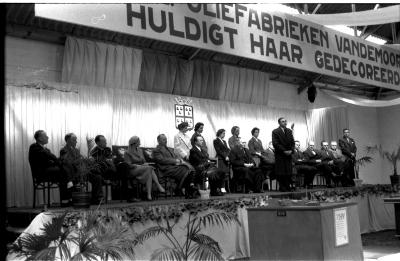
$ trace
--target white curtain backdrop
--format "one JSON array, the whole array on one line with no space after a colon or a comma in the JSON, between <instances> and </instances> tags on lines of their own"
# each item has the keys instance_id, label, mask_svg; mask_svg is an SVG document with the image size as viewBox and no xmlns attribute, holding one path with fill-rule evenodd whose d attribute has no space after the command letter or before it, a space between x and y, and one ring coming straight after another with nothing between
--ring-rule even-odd
<instances>
[{"instance_id":1,"label":"white curtain backdrop","mask_svg":"<svg viewBox=\"0 0 400 261\"><path fill-rule=\"evenodd\" d=\"M342 137L342 133L343 129L349 127L348 112L348 107L339 107L335 108L328 108L316 109L306 112L306 118L308 130L308 141L315 141L316 148L320 148L320 141L324 140L328 142L333 141L338 141L338 139Z\"/></svg>"},{"instance_id":2,"label":"white curtain backdrop","mask_svg":"<svg viewBox=\"0 0 400 261\"><path fill-rule=\"evenodd\" d=\"M98 134L104 134L109 145L126 145L131 136L138 135L141 139L142 146L153 147L157 145L156 138L160 133L166 134L169 146L173 147L173 137L176 133L174 104L177 96L164 94L121 89L94 87L79 85L56 83L44 83L21 86L9 83L6 87L6 148L7 206L26 206L32 204L32 182L31 173L28 161L28 148L34 142L33 135L36 130L41 129L45 130L49 136L49 142L47 146L57 157L64 143L64 135L69 132L74 132L78 137L78 144L82 155L87 155L86 136L93 137ZM277 127L277 119L282 116L287 118L290 124L295 122L295 138L300 140L304 145L308 134L305 112L283 109L277 109L264 106L207 99L191 98L194 111L194 121L205 123L204 137L209 149L210 156L214 156L215 152L212 144L216 131L223 127L226 131L226 137L229 139L231 126L238 125L241 129L241 136L244 141L248 141L251 137L251 129L258 126L261 130L260 137L265 147L271 139L271 131ZM54 191L52 200L58 202L58 192ZM40 195L37 204L43 202Z\"/></svg>"}]
</instances>

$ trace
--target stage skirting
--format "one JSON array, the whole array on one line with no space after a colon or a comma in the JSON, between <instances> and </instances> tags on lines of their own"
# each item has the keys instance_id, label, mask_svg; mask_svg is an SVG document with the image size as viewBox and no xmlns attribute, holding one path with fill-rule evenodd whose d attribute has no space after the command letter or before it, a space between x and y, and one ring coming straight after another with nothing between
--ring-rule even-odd
<instances>
[{"instance_id":1,"label":"stage skirting","mask_svg":"<svg viewBox=\"0 0 400 261\"><path fill-rule=\"evenodd\" d=\"M155 220L160 213L167 213L168 216L175 215L179 216L179 223L175 226L176 230L174 234L183 241L186 232L183 229L188 219L189 211L197 211L200 213L206 213L218 209L228 211L237 211L237 215L241 225L228 225L223 227L210 227L201 232L210 236L218 242L223 252L223 258L228 259L250 257L249 237L248 233L247 206L257 206L265 197L265 195L251 196L233 199L211 200L203 201L199 200L186 203L179 203L159 205L143 206L136 206L120 208L105 208L100 210L104 214L112 212L116 212L121 214L126 217L131 224L132 228L135 233L140 233L145 229L153 226L156 224ZM363 194L345 200L358 203L358 207L361 233L371 232L395 228L394 208L392 204L384 204L383 199L388 194ZM143 245L138 245L135 249L136 260L148 260L152 251L169 244L165 237L161 235L156 238L147 240ZM51 215L46 215L46 213L42 213L36 216L25 232L28 233L40 233L43 224L51 220ZM85 212L72 212L67 215L67 223L76 222L76 219ZM17 260L18 258L13 254L9 254L8 260Z\"/></svg>"}]
</instances>

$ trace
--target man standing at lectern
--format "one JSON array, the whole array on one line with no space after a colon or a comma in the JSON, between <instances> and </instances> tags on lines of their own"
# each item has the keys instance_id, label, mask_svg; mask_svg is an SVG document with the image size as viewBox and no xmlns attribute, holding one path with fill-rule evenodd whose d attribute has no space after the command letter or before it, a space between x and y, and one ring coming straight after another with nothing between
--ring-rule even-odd
<instances>
[{"instance_id":1,"label":"man standing at lectern","mask_svg":"<svg viewBox=\"0 0 400 261\"><path fill-rule=\"evenodd\" d=\"M354 140L350 136L350 130L346 128L344 129L343 130L343 138L339 140L339 145L343 155L346 157L345 161L344 174L345 178L349 181L349 186L354 186L355 171L354 170L355 165L357 148Z\"/></svg>"},{"instance_id":2,"label":"man standing at lectern","mask_svg":"<svg viewBox=\"0 0 400 261\"><path fill-rule=\"evenodd\" d=\"M278 119L279 127L272 131L272 142L275 149L275 173L279 182L280 191L284 192L286 191L290 191L290 187L292 171L292 154L294 150L295 145L292 130L285 127L287 126L287 122L285 118L282 117Z\"/></svg>"}]
</instances>

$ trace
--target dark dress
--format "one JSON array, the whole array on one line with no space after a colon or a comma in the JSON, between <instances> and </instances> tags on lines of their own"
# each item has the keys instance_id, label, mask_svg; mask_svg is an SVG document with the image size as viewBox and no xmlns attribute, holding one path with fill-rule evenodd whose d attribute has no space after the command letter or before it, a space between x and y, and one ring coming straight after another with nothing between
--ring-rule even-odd
<instances>
[{"instance_id":1,"label":"dark dress","mask_svg":"<svg viewBox=\"0 0 400 261\"><path fill-rule=\"evenodd\" d=\"M218 168L222 170L223 172L228 173L229 173L229 161L226 161L226 157L228 157L230 152L230 149L229 149L225 140L222 140L218 138L217 138L213 141L214 149L215 149L218 162Z\"/></svg>"},{"instance_id":2,"label":"dark dress","mask_svg":"<svg viewBox=\"0 0 400 261\"><path fill-rule=\"evenodd\" d=\"M295 147L293 135L291 129L286 128L285 127L283 131L279 126L278 128L272 131L272 140L273 146L275 150L275 173L279 182L280 190L283 191L289 191L290 189L291 177L293 173L292 166L292 155L287 155L283 152L290 150L293 152Z\"/></svg>"}]
</instances>

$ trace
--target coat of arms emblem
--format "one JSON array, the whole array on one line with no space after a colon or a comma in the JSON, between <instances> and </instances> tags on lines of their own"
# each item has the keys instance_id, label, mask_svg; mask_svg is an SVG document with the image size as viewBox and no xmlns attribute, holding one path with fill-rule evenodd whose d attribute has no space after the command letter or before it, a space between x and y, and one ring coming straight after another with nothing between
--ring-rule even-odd
<instances>
[{"instance_id":1,"label":"coat of arms emblem","mask_svg":"<svg viewBox=\"0 0 400 261\"><path fill-rule=\"evenodd\" d=\"M175 104L175 125L176 129L177 127L180 123L185 121L188 122L189 128L193 128L193 120L194 122L193 113L193 106L190 105L192 101L188 98L175 97L175 101L176 99L177 104Z\"/></svg>"}]
</instances>

